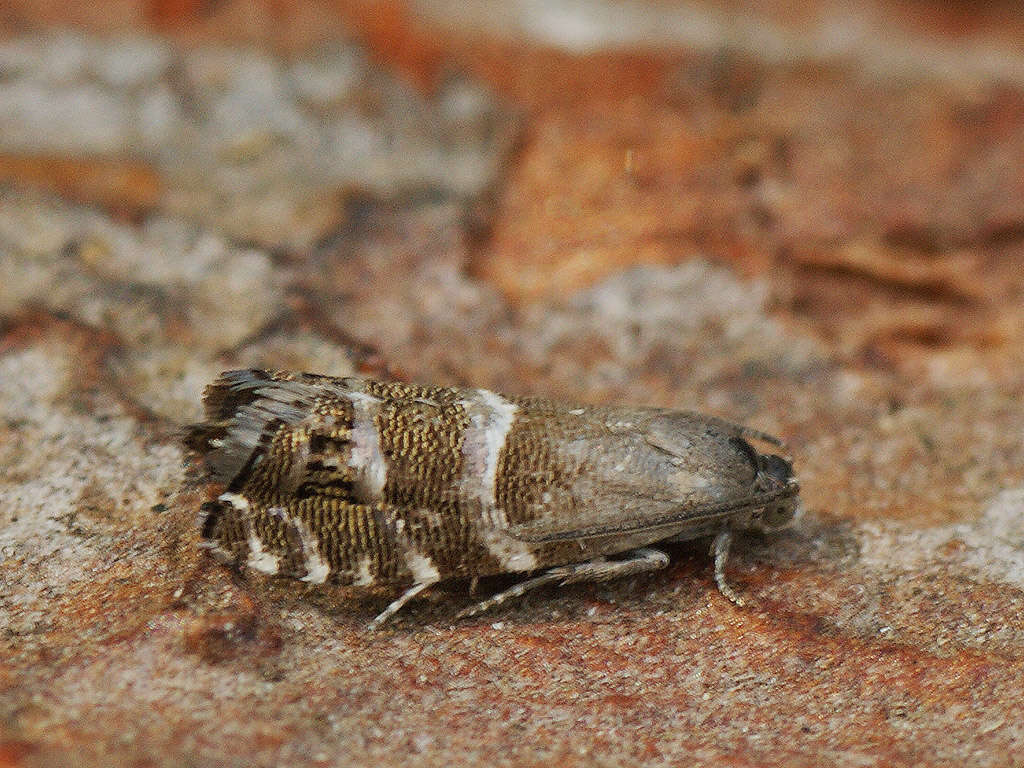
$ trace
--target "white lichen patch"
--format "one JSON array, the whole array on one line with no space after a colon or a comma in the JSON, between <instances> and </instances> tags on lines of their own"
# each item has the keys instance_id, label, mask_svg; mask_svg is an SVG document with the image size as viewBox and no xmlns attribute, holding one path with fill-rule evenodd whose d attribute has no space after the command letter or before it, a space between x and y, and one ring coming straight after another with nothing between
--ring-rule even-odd
<instances>
[{"instance_id":1,"label":"white lichen patch","mask_svg":"<svg viewBox=\"0 0 1024 768\"><path fill-rule=\"evenodd\" d=\"M285 304L285 276L264 252L235 246L222 237L178 219L154 217L141 230L119 223L96 211L10 190L0 192L0 260L6 268L0 284L0 315L15 316L37 307L72 319L84 325L113 332L124 346L107 360L114 375L141 404L168 419L185 422L199 417L198 403L203 386L223 368L221 352L250 338L283 311Z\"/></svg>"},{"instance_id":2,"label":"white lichen patch","mask_svg":"<svg viewBox=\"0 0 1024 768\"><path fill-rule=\"evenodd\" d=\"M65 390L73 384L75 350L58 342L43 342L37 346L0 356L0 463L5 467L0 476L0 570L4 587L0 592L0 626L16 607L36 603L46 594L60 594L108 562L110 541L125 535L135 517L144 517L180 480L182 452L175 444L147 444L136 422L113 403L85 415L64 401ZM82 499L103 499L101 506L84 510Z\"/></svg>"},{"instance_id":3,"label":"white lichen patch","mask_svg":"<svg viewBox=\"0 0 1024 768\"><path fill-rule=\"evenodd\" d=\"M454 196L477 195L493 184L512 138L512 123L486 88L466 79L452 78L429 100L372 65L357 44L338 42L290 59L279 58L253 48L201 45L180 49L162 39L137 35L108 39L71 31L0 40L0 153L111 159L155 168L162 180L161 207L247 242L296 251L309 249L343 219L340 190L361 189L390 198L407 189L435 188Z\"/></svg>"},{"instance_id":4,"label":"white lichen patch","mask_svg":"<svg viewBox=\"0 0 1024 768\"><path fill-rule=\"evenodd\" d=\"M865 523L861 533L861 567L884 573L916 571L941 563L947 564L952 560L958 567L974 571L989 582L1003 583L1024 589L1024 488L1004 490L988 503L979 517L971 522L919 529L876 522ZM953 555L944 553L951 543Z\"/></svg>"}]
</instances>

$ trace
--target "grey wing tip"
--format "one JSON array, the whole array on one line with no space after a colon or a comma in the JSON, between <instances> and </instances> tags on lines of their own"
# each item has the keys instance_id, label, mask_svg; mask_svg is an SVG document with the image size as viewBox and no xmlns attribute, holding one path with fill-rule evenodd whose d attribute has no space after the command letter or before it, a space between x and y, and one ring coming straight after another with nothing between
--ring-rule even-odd
<instances>
[{"instance_id":1,"label":"grey wing tip","mask_svg":"<svg viewBox=\"0 0 1024 768\"><path fill-rule=\"evenodd\" d=\"M295 424L308 417L316 400L324 394L325 382L332 381L329 377L312 374L254 369L238 369L224 372L204 391L205 421L191 428L185 442L198 453L213 479L229 483L237 477L252 460L258 460L258 454L267 450L270 441L279 426Z\"/></svg>"},{"instance_id":2,"label":"grey wing tip","mask_svg":"<svg viewBox=\"0 0 1024 768\"><path fill-rule=\"evenodd\" d=\"M230 417L235 410L257 398L256 390L273 380L273 373L258 369L237 369L222 372L215 381L205 388L203 398L207 421L215 421Z\"/></svg>"},{"instance_id":3,"label":"grey wing tip","mask_svg":"<svg viewBox=\"0 0 1024 768\"><path fill-rule=\"evenodd\" d=\"M234 369L222 372L212 386L228 386L234 389L244 389L257 387L273 379L273 373L262 369L248 368L246 369Z\"/></svg>"},{"instance_id":4,"label":"grey wing tip","mask_svg":"<svg viewBox=\"0 0 1024 768\"><path fill-rule=\"evenodd\" d=\"M238 369L223 372L205 388L203 397L205 421L186 427L183 441L191 454L201 462L210 478L218 482L230 482L248 460L257 444L265 422L254 415L250 406L260 398L259 389L274 381L274 373L259 369Z\"/></svg>"}]
</instances>

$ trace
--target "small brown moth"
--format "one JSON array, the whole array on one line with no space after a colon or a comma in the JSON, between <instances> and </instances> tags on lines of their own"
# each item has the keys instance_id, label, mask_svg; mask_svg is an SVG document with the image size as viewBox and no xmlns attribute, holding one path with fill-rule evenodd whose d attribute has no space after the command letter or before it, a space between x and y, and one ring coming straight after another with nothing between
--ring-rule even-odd
<instances>
[{"instance_id":1,"label":"small brown moth","mask_svg":"<svg viewBox=\"0 0 1024 768\"><path fill-rule=\"evenodd\" d=\"M725 581L725 566L733 530L776 530L795 518L799 488L790 463L777 455L757 453L748 438L781 445L776 438L708 416L658 408L569 405L538 398L503 396L487 390L437 387L290 372L240 370L223 373L205 392L206 421L191 428L189 442L223 493L203 507L202 536L218 560L307 582L365 586L385 584L408 587L370 625L378 628L413 597L439 580L516 573L535 575L461 613L472 616L544 584L605 580L665 568L669 558L652 544L713 536L714 574L720 592L739 605L742 601Z\"/></svg>"}]
</instances>

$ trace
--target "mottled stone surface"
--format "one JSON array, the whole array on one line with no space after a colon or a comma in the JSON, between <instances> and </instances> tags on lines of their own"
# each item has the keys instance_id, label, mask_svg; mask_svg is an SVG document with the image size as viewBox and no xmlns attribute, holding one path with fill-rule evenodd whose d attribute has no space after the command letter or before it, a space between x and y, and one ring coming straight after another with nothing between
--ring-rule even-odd
<instances>
[{"instance_id":1,"label":"mottled stone surface","mask_svg":"<svg viewBox=\"0 0 1024 768\"><path fill-rule=\"evenodd\" d=\"M453 25L434 12L442 3L346 9L347 32L316 36L316 47L279 55L238 42L225 18L273 37L264 5L217 4L206 19L177 18L205 35L190 47L142 28L168 24L173 8L125 4L116 38L70 32L7 33L0 50L0 245L0 766L698 765L997 766L1024 764L1024 278L1020 277L1024 117L1019 83L1006 75L973 72L973 85L941 68L876 62L866 76L864 57L769 56L749 42L719 56L701 41L651 53L623 34L608 52L606 6L525 7L519 20ZM704 543L673 547L670 569L648 577L538 592L482 619L455 622L469 585L449 584L414 602L391 628L370 634L364 626L392 597L234 576L198 551L195 518L203 493L187 482L178 430L198 415L201 389L220 369L250 365L380 375L582 399L698 408L786 437L802 482L805 514L790 532L737 541L729 578L750 604L741 610L715 592ZM141 105L166 87L167 129L144 133ZM18 0L17 17L61 18L59 9ZM468 73L454 80L428 76L446 55ZM524 115L519 149L508 154L510 114ZM957 42L931 29L929 39L956 62ZM322 219L299 203L336 194ZM573 23L591 54L565 53ZM975 30L995 48L1004 44L992 25ZM546 18L555 51L535 43ZM670 20L705 5L665 6ZM281 35L309 22L311 3ZM410 82L448 83L419 94ZM351 147L371 147L349 165Z\"/></svg>"},{"instance_id":2,"label":"mottled stone surface","mask_svg":"<svg viewBox=\"0 0 1024 768\"><path fill-rule=\"evenodd\" d=\"M464 200L475 200L492 186L515 129L483 84L453 76L429 100L367 62L365 52L353 43L337 40L283 61L255 48L208 45L181 51L154 37L122 34L104 39L64 30L0 42L0 171L19 176L18 158L74 157L90 173L97 162L139 163L158 176L159 192L154 195L135 194L130 179L124 181L123 203L163 209L216 228L237 239L275 249L302 251L343 225L344 201L349 194L388 196L422 192Z\"/></svg>"}]
</instances>

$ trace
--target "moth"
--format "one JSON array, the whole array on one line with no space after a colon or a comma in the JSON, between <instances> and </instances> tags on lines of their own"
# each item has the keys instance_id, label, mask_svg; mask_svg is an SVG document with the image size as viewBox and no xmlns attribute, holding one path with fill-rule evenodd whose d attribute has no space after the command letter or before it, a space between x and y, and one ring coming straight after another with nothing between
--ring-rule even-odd
<instances>
[{"instance_id":1,"label":"moth","mask_svg":"<svg viewBox=\"0 0 1024 768\"><path fill-rule=\"evenodd\" d=\"M732 534L737 530L770 531L789 524L797 512L799 487L789 460L753 449L750 440L782 445L772 436L697 413L656 408L564 404L535 397L508 397L483 389L449 388L282 371L238 370L225 372L204 391L205 421L191 427L187 441L219 495L202 507L201 532L205 544L219 561L314 584L406 587L370 625L378 628L423 590L444 579L523 573L524 580L460 613L472 616L543 585L606 580L665 568L669 559L657 544L713 536L714 578L721 593L739 605L743 602L726 581L725 570Z\"/></svg>"}]
</instances>

